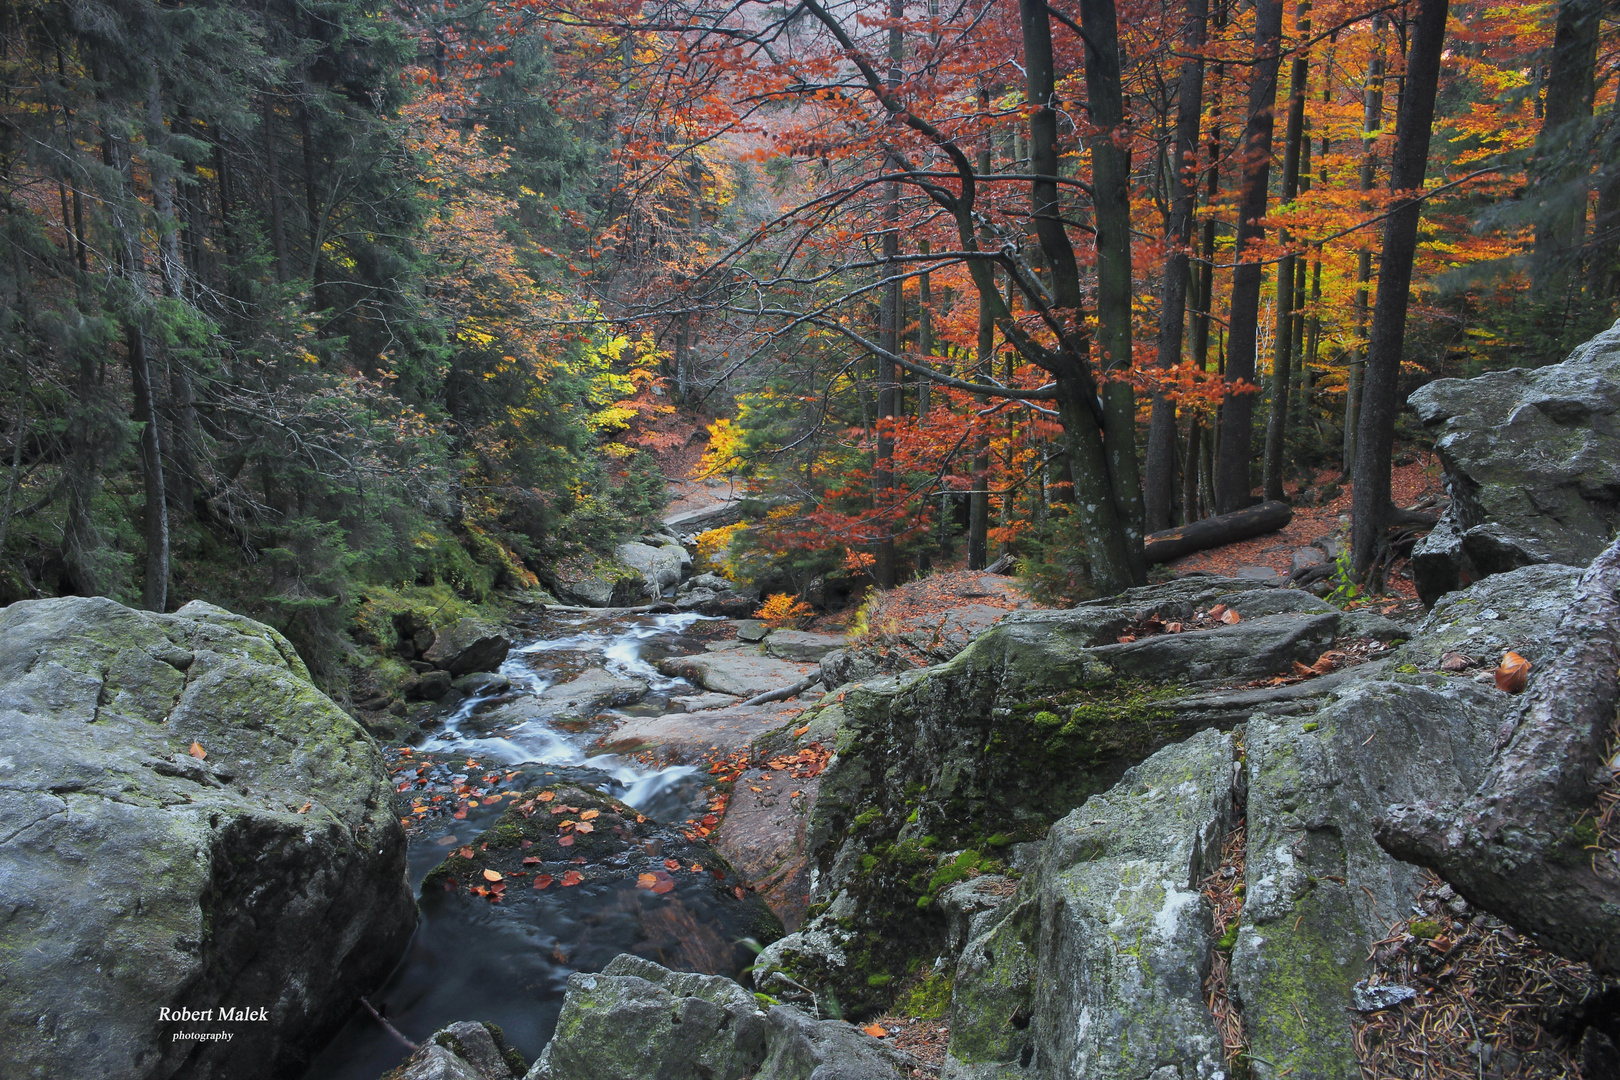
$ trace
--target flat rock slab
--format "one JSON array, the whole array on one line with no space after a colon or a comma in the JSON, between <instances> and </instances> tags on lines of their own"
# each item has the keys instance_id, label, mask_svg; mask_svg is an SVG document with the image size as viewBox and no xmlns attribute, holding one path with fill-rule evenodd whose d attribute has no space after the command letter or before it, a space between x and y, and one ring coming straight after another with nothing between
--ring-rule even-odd
<instances>
[{"instance_id":1,"label":"flat rock slab","mask_svg":"<svg viewBox=\"0 0 1620 1080\"><path fill-rule=\"evenodd\" d=\"M666 675L683 677L708 690L746 698L794 684L818 667L814 664L793 662L739 652L720 653L667 658L659 662L658 669Z\"/></svg>"},{"instance_id":2,"label":"flat rock slab","mask_svg":"<svg viewBox=\"0 0 1620 1080\"><path fill-rule=\"evenodd\" d=\"M741 699L733 695L710 692L701 694L670 698L670 711L693 713L729 707L738 703Z\"/></svg>"},{"instance_id":3,"label":"flat rock slab","mask_svg":"<svg viewBox=\"0 0 1620 1080\"><path fill-rule=\"evenodd\" d=\"M598 741L596 748L606 752L650 755L662 764L699 764L716 755L726 755L745 748L757 736L781 725L786 715L796 713L804 704L790 702L753 706L732 706L727 708L632 718Z\"/></svg>"},{"instance_id":4,"label":"flat rock slab","mask_svg":"<svg viewBox=\"0 0 1620 1080\"><path fill-rule=\"evenodd\" d=\"M763 648L768 655L781 659L803 662L818 662L827 654L844 647L845 639L842 635L830 635L792 630L776 630L765 640Z\"/></svg>"}]
</instances>

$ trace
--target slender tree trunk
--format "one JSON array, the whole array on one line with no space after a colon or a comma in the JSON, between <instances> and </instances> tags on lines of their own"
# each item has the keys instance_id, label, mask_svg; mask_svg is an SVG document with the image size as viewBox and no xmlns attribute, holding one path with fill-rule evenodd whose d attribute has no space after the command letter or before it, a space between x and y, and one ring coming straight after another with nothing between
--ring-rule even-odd
<instances>
[{"instance_id":1,"label":"slender tree trunk","mask_svg":"<svg viewBox=\"0 0 1620 1080\"><path fill-rule=\"evenodd\" d=\"M1346 369L1346 393L1342 466L1344 478L1349 479L1354 468L1362 389L1362 379L1372 265L1372 251L1364 245L1358 251L1357 287L1354 300L1355 322L1355 343L1351 350ZM1383 101L1384 57L1380 46L1370 58L1364 94L1363 153L1358 184L1362 193L1370 192L1375 186L1377 137L1382 123ZM1375 17L1373 25L1375 35L1382 31L1382 18ZM1369 211L1369 202L1364 198L1360 208L1364 214Z\"/></svg>"},{"instance_id":2,"label":"slender tree trunk","mask_svg":"<svg viewBox=\"0 0 1620 1080\"><path fill-rule=\"evenodd\" d=\"M1282 0L1256 0L1255 61L1251 73L1248 119L1241 145L1242 180L1236 241L1237 257L1230 304L1226 370L1227 391L1222 405L1220 450L1215 468L1217 514L1242 508L1250 500L1250 476L1260 293L1264 275L1260 254L1255 248L1264 237L1263 220L1267 206L1282 16Z\"/></svg>"},{"instance_id":3,"label":"slender tree trunk","mask_svg":"<svg viewBox=\"0 0 1620 1080\"><path fill-rule=\"evenodd\" d=\"M1449 0L1420 0L1411 33L1405 80L1397 121L1397 141L1391 165L1391 189L1398 194L1385 223L1379 284L1373 314L1354 477L1352 513L1353 562L1357 575L1366 581L1378 557L1382 536L1391 514L1391 459L1395 420L1399 405L1399 370L1421 207L1419 197L1425 176L1445 34Z\"/></svg>"},{"instance_id":4,"label":"slender tree trunk","mask_svg":"<svg viewBox=\"0 0 1620 1080\"><path fill-rule=\"evenodd\" d=\"M919 306L918 311L918 350L924 364L929 363L934 347L932 320L932 304L930 276L926 269L919 274L918 281ZM917 415L920 422L926 420L931 407L930 394L931 380L919 377L917 385ZM918 240L919 253L926 257L930 251L928 240Z\"/></svg>"},{"instance_id":5,"label":"slender tree trunk","mask_svg":"<svg viewBox=\"0 0 1620 1080\"><path fill-rule=\"evenodd\" d=\"M1272 393L1268 420L1263 473L1263 489L1266 500L1282 500L1284 496L1283 472L1290 401L1290 380L1294 359L1295 264L1298 256L1291 251L1284 255L1277 272L1276 303L1276 326L1274 336ZM1291 203L1298 195L1304 123L1304 98L1308 67L1308 56L1301 49L1295 55L1292 65L1284 155L1282 203ZM1302 40L1310 35L1309 0L1301 0L1297 10L1296 28ZM1279 231L1279 243L1286 248L1291 240L1288 230L1282 227Z\"/></svg>"},{"instance_id":6,"label":"slender tree trunk","mask_svg":"<svg viewBox=\"0 0 1620 1080\"><path fill-rule=\"evenodd\" d=\"M1123 140L1116 139L1125 123L1117 17L1115 0L1080 0L1081 24L1087 35L1084 64L1091 123L1100 131L1091 138L1097 257L1097 343L1102 351L1098 366L1103 378L1105 438L1110 481L1117 514L1126 531L1126 548L1133 582L1146 582L1146 563L1140 554L1145 535L1142 485L1135 444L1136 415L1135 396L1131 383L1123 377L1132 366L1132 277L1130 195L1130 154Z\"/></svg>"},{"instance_id":7,"label":"slender tree trunk","mask_svg":"<svg viewBox=\"0 0 1620 1080\"><path fill-rule=\"evenodd\" d=\"M1188 253L1197 188L1197 154L1203 95L1204 61L1196 55L1205 41L1209 0L1188 0L1182 37L1183 47L1190 57L1182 62L1179 74L1177 117L1169 174L1171 209L1166 238L1167 257L1164 271L1156 364L1163 371L1181 360L1190 265ZM1149 533L1169 528L1174 498L1174 455L1177 427L1175 405L1163 391L1154 394L1146 458L1144 496L1145 530ZM1195 461L1196 448L1189 446L1188 461Z\"/></svg>"},{"instance_id":8,"label":"slender tree trunk","mask_svg":"<svg viewBox=\"0 0 1620 1080\"><path fill-rule=\"evenodd\" d=\"M270 213L271 237L276 277L278 281L286 281L287 256L284 220L280 194L280 156L276 135L276 117L269 95L265 94L262 106L262 121L268 183L267 191Z\"/></svg>"},{"instance_id":9,"label":"slender tree trunk","mask_svg":"<svg viewBox=\"0 0 1620 1080\"><path fill-rule=\"evenodd\" d=\"M899 353L901 346L901 298L899 254L899 183L890 183L885 192L883 250L885 262L882 272L888 280L884 288L880 320L880 343L884 353L876 360L878 385L876 459L874 470L874 496L878 527L881 531L874 570L878 587L886 589L896 584L896 554L893 536L894 522L888 517L894 484L893 463L894 442L891 427L897 417L896 366L891 357ZM897 88L902 78L901 66L903 43L899 21L904 16L904 0L890 0L888 17L893 20L888 35L889 67L887 79L891 92Z\"/></svg>"},{"instance_id":10,"label":"slender tree trunk","mask_svg":"<svg viewBox=\"0 0 1620 1080\"><path fill-rule=\"evenodd\" d=\"M973 465L972 487L969 497L969 521L967 551L967 562L969 570L983 570L988 564L988 524L989 516L988 475L989 466L988 439L982 434L978 440ZM988 290L980 286L979 291L976 356L977 370L981 373L990 372L994 351L994 332L993 287ZM992 166L991 153L988 140L978 155L977 170L980 175L989 175ZM987 247L989 238L987 225L982 231ZM982 407L985 399L981 396L979 402Z\"/></svg>"},{"instance_id":11,"label":"slender tree trunk","mask_svg":"<svg viewBox=\"0 0 1620 1080\"><path fill-rule=\"evenodd\" d=\"M1602 8L1601 0L1560 0L1546 83L1543 123L1538 135L1530 198L1539 202L1534 251L1535 280L1538 291L1555 293L1570 284L1569 266L1582 240L1589 185L1581 181L1586 174L1585 129L1593 114L1596 64Z\"/></svg>"}]
</instances>

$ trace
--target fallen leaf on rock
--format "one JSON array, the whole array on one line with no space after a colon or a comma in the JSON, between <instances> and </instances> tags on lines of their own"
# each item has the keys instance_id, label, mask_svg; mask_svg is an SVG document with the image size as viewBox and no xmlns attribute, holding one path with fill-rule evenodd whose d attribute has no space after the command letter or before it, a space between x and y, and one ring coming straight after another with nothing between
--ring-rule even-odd
<instances>
[{"instance_id":1,"label":"fallen leaf on rock","mask_svg":"<svg viewBox=\"0 0 1620 1080\"><path fill-rule=\"evenodd\" d=\"M698 863L694 863L689 870L694 873L701 873L704 871L704 867Z\"/></svg>"},{"instance_id":2,"label":"fallen leaf on rock","mask_svg":"<svg viewBox=\"0 0 1620 1080\"><path fill-rule=\"evenodd\" d=\"M312 802L306 801L297 811L298 814L305 814L312 808Z\"/></svg>"},{"instance_id":3,"label":"fallen leaf on rock","mask_svg":"<svg viewBox=\"0 0 1620 1080\"><path fill-rule=\"evenodd\" d=\"M1223 604L1218 604L1208 610L1208 617L1215 619L1221 619L1225 613L1229 610L1227 606Z\"/></svg>"},{"instance_id":4,"label":"fallen leaf on rock","mask_svg":"<svg viewBox=\"0 0 1620 1080\"><path fill-rule=\"evenodd\" d=\"M550 875L544 874L540 874L534 879L533 888L537 890L544 890L552 883L553 879Z\"/></svg>"},{"instance_id":5,"label":"fallen leaf on rock","mask_svg":"<svg viewBox=\"0 0 1620 1080\"><path fill-rule=\"evenodd\" d=\"M504 875L499 872L492 869L486 869L481 873L485 880L492 882L497 882L503 880Z\"/></svg>"},{"instance_id":6,"label":"fallen leaf on rock","mask_svg":"<svg viewBox=\"0 0 1620 1080\"><path fill-rule=\"evenodd\" d=\"M188 750L188 754L200 760L207 758L207 752L197 741L193 741Z\"/></svg>"},{"instance_id":7,"label":"fallen leaf on rock","mask_svg":"<svg viewBox=\"0 0 1620 1080\"><path fill-rule=\"evenodd\" d=\"M1124 644L1135 642L1137 640L1136 635L1126 634L1118 636L1117 643Z\"/></svg>"},{"instance_id":8,"label":"fallen leaf on rock","mask_svg":"<svg viewBox=\"0 0 1620 1080\"><path fill-rule=\"evenodd\" d=\"M1525 689L1531 662L1515 652L1509 651L1504 654L1500 665L1493 673L1497 687L1507 693L1517 693Z\"/></svg>"},{"instance_id":9,"label":"fallen leaf on rock","mask_svg":"<svg viewBox=\"0 0 1620 1080\"><path fill-rule=\"evenodd\" d=\"M562 875L561 884L564 887L572 886L578 884L583 880L583 876L579 871L573 870L569 870Z\"/></svg>"},{"instance_id":10,"label":"fallen leaf on rock","mask_svg":"<svg viewBox=\"0 0 1620 1080\"><path fill-rule=\"evenodd\" d=\"M558 838L558 842L559 846L567 847L573 845L574 841L574 837L571 835L564 835Z\"/></svg>"},{"instance_id":11,"label":"fallen leaf on rock","mask_svg":"<svg viewBox=\"0 0 1620 1080\"><path fill-rule=\"evenodd\" d=\"M1236 610L1228 608L1219 617L1221 622L1228 625L1235 625L1241 621L1241 616Z\"/></svg>"},{"instance_id":12,"label":"fallen leaf on rock","mask_svg":"<svg viewBox=\"0 0 1620 1080\"><path fill-rule=\"evenodd\" d=\"M1170 633L1181 633L1184 628L1184 624L1178 621L1165 624L1166 631Z\"/></svg>"},{"instance_id":13,"label":"fallen leaf on rock","mask_svg":"<svg viewBox=\"0 0 1620 1080\"><path fill-rule=\"evenodd\" d=\"M679 860L672 858L664 859L665 868L669 870L675 870L679 868L680 864Z\"/></svg>"},{"instance_id":14,"label":"fallen leaf on rock","mask_svg":"<svg viewBox=\"0 0 1620 1080\"><path fill-rule=\"evenodd\" d=\"M746 890L740 885L733 887L734 894L738 900L744 900L746 896Z\"/></svg>"},{"instance_id":15,"label":"fallen leaf on rock","mask_svg":"<svg viewBox=\"0 0 1620 1080\"><path fill-rule=\"evenodd\" d=\"M883 1038L888 1035L888 1031L880 1025L874 1023L866 1026L862 1030L867 1034L875 1038Z\"/></svg>"},{"instance_id":16,"label":"fallen leaf on rock","mask_svg":"<svg viewBox=\"0 0 1620 1080\"><path fill-rule=\"evenodd\" d=\"M523 865L536 865L541 863L543 861L537 856L529 856L522 859Z\"/></svg>"},{"instance_id":17,"label":"fallen leaf on rock","mask_svg":"<svg viewBox=\"0 0 1620 1080\"><path fill-rule=\"evenodd\" d=\"M753 785L749 785L749 790L758 793L762 792L763 788Z\"/></svg>"},{"instance_id":18,"label":"fallen leaf on rock","mask_svg":"<svg viewBox=\"0 0 1620 1080\"><path fill-rule=\"evenodd\" d=\"M473 849L469 844L461 848L456 852L457 856L467 859L473 859Z\"/></svg>"},{"instance_id":19,"label":"fallen leaf on rock","mask_svg":"<svg viewBox=\"0 0 1620 1080\"><path fill-rule=\"evenodd\" d=\"M594 831L594 826L587 822L580 822L575 827L576 833L587 834Z\"/></svg>"},{"instance_id":20,"label":"fallen leaf on rock","mask_svg":"<svg viewBox=\"0 0 1620 1080\"><path fill-rule=\"evenodd\" d=\"M595 819L601 812L595 809L591 809L583 812L580 816L582 820L589 821Z\"/></svg>"},{"instance_id":21,"label":"fallen leaf on rock","mask_svg":"<svg viewBox=\"0 0 1620 1080\"><path fill-rule=\"evenodd\" d=\"M1440 670L1448 672L1457 672L1465 670L1474 663L1470 658L1457 652L1446 652L1442 658L1440 665Z\"/></svg>"},{"instance_id":22,"label":"fallen leaf on rock","mask_svg":"<svg viewBox=\"0 0 1620 1080\"><path fill-rule=\"evenodd\" d=\"M1317 673L1313 668L1295 660L1292 664L1294 674L1301 676L1309 676Z\"/></svg>"},{"instance_id":23,"label":"fallen leaf on rock","mask_svg":"<svg viewBox=\"0 0 1620 1080\"><path fill-rule=\"evenodd\" d=\"M807 733L809 729L809 725L805 725L794 730L793 735L795 738L800 737Z\"/></svg>"},{"instance_id":24,"label":"fallen leaf on rock","mask_svg":"<svg viewBox=\"0 0 1620 1080\"><path fill-rule=\"evenodd\" d=\"M656 876L652 873L643 873L638 875L637 884L639 888L649 889L653 889L657 882Z\"/></svg>"},{"instance_id":25,"label":"fallen leaf on rock","mask_svg":"<svg viewBox=\"0 0 1620 1080\"><path fill-rule=\"evenodd\" d=\"M555 792L548 790L540 793L537 797L538 800L542 802L549 802L555 799Z\"/></svg>"}]
</instances>

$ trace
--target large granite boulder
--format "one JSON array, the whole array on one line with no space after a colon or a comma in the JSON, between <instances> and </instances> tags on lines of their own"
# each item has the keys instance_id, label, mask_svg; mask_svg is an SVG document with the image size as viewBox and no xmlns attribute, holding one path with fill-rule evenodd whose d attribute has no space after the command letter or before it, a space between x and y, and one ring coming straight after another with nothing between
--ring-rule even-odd
<instances>
[{"instance_id":1,"label":"large granite boulder","mask_svg":"<svg viewBox=\"0 0 1620 1080\"><path fill-rule=\"evenodd\" d=\"M631 542L619 545L615 553L618 560L642 575L646 595L655 599L663 595L664 591L676 585L681 581L683 566L691 563L690 554L678 543L672 541L655 546L640 542Z\"/></svg>"},{"instance_id":2,"label":"large granite boulder","mask_svg":"<svg viewBox=\"0 0 1620 1080\"><path fill-rule=\"evenodd\" d=\"M944 1076L961 1080L1042 1076L1110 1077L1119 1080L1214 1076L1223 1066L1222 1044L1207 1009L1201 982L1212 949L1210 905L1199 892L1199 881L1219 866L1222 839L1235 821L1237 747L1231 735L1208 731L1158 752L1127 772L1118 784L1052 825L1004 919L970 940L957 961L950 1052Z\"/></svg>"},{"instance_id":3,"label":"large granite boulder","mask_svg":"<svg viewBox=\"0 0 1620 1080\"><path fill-rule=\"evenodd\" d=\"M406 875L405 843L378 748L355 722L317 690L291 644L269 627L197 601L168 616L133 611L105 598L16 602L0 612L0 899L0 1039L7 1078L250 1078L292 1075L393 967L411 934L416 914ZM240 1009L253 1019L222 1019L223 1009ZM231 1038L200 1042L194 1035L218 1031Z\"/></svg>"},{"instance_id":4,"label":"large granite boulder","mask_svg":"<svg viewBox=\"0 0 1620 1080\"><path fill-rule=\"evenodd\" d=\"M909 1073L909 1059L844 1022L814 1019L789 1006L774 1005L766 1012L755 996L731 980L717 976L674 972L641 958L621 954L599 974L573 973L554 1037L526 1080L807 1080L900 1080Z\"/></svg>"},{"instance_id":5,"label":"large granite boulder","mask_svg":"<svg viewBox=\"0 0 1620 1080\"><path fill-rule=\"evenodd\" d=\"M494 672L506 658L513 643L503 630L475 618L462 618L449 626L437 630L432 644L423 652L423 660L457 677L476 672Z\"/></svg>"},{"instance_id":6,"label":"large granite boulder","mask_svg":"<svg viewBox=\"0 0 1620 1080\"><path fill-rule=\"evenodd\" d=\"M664 674L684 678L709 691L746 698L794 684L818 669L811 664L765 657L749 651L729 650L720 652L666 658L658 662L658 669Z\"/></svg>"},{"instance_id":7,"label":"large granite boulder","mask_svg":"<svg viewBox=\"0 0 1620 1080\"><path fill-rule=\"evenodd\" d=\"M1442 379L1418 389L1408 400L1426 426L1440 427L1435 447L1444 467L1452 503L1439 524L1413 551L1414 581L1425 603L1480 577L1539 562L1584 566L1606 547L1620 525L1620 327L1619 323L1575 350L1566 361L1549 367L1492 372L1470 380Z\"/></svg>"}]
</instances>

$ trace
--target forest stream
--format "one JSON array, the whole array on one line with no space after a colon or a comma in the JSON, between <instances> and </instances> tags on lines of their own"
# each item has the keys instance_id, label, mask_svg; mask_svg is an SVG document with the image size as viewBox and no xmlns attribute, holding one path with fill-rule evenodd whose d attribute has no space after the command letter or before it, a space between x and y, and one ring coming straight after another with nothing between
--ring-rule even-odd
<instances>
[{"instance_id":1,"label":"forest stream","mask_svg":"<svg viewBox=\"0 0 1620 1080\"><path fill-rule=\"evenodd\" d=\"M459 845L472 843L499 818L516 792L570 781L600 789L658 822L677 823L701 810L705 786L697 768L684 764L655 770L614 754L592 754L588 748L607 726L602 722L557 718L535 708L544 691L596 669L649 684L648 694L636 704L613 711L620 715L658 715L670 709L670 697L694 691L689 682L659 674L656 659L703 650L694 629L710 618L694 614L618 615L605 612L546 618L535 637L514 648L500 670L512 685L497 694L464 698L442 709L442 721L422 744L396 756L396 779L402 798L443 796L410 832L410 873L421 919L405 957L370 1002L407 1038L419 1040L452 1021L473 1017L500 1025L510 1043L532 1062L550 1038L571 971L600 969L612 956L629 951L675 966L736 976L752 955L734 937L704 890L684 885L666 898L638 889L634 874L584 866L574 887L519 885L512 898L476 896L422 885L432 870ZM364 1009L360 1009L308 1069L305 1080L374 1080L400 1062L407 1052L402 1043Z\"/></svg>"}]
</instances>

